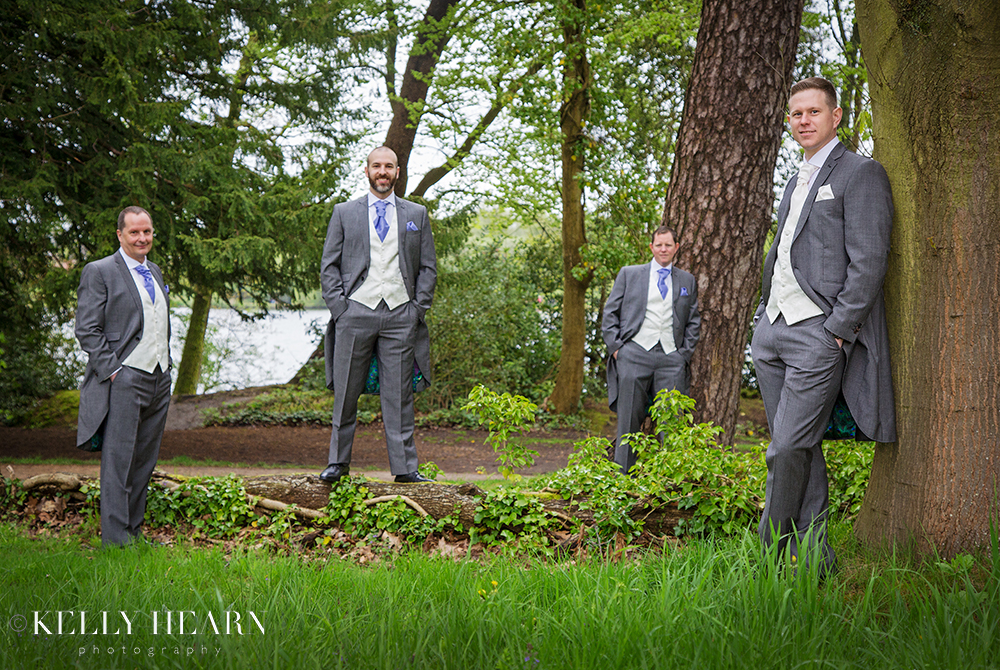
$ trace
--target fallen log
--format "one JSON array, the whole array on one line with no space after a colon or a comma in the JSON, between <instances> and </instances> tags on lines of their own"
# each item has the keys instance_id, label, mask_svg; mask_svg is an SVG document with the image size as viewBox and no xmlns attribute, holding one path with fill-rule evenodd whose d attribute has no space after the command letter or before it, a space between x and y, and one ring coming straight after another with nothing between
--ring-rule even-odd
<instances>
[{"instance_id":1,"label":"fallen log","mask_svg":"<svg viewBox=\"0 0 1000 670\"><path fill-rule=\"evenodd\" d=\"M457 512L459 521L467 528L473 526L476 508L484 494L479 488L472 484L456 485L432 484L399 484L391 482L366 481L357 485L367 488L370 499L388 496L403 496L414 502L431 517L439 519ZM314 475L269 475L243 478L244 486L249 494L297 505L304 508L317 509L324 507L329 501L331 486Z\"/></svg>"},{"instance_id":2,"label":"fallen log","mask_svg":"<svg viewBox=\"0 0 1000 670\"><path fill-rule=\"evenodd\" d=\"M477 508L486 494L474 484L453 485L439 484L402 484L378 481L358 481L354 482L367 490L366 504L375 504L399 499L422 515L439 519L454 514L465 529L473 528ZM243 482L250 503L261 508L281 511L293 506L293 512L301 518L313 520L325 517L319 510L328 504L331 486L314 475L273 475L246 477ZM655 535L673 535L679 523L692 517L692 511L678 509L676 503L660 504L656 500L642 499L636 501L628 513L631 518L643 521L645 531ZM539 503L566 526L578 523L583 527L595 525L594 511L586 507L586 497L571 500L541 496ZM76 490L94 479L62 473L35 476L21 483L26 490L54 489L64 493ZM172 490L180 485L174 478L157 470L153 476L152 482Z\"/></svg>"},{"instance_id":3,"label":"fallen log","mask_svg":"<svg viewBox=\"0 0 1000 670\"><path fill-rule=\"evenodd\" d=\"M29 478L21 482L21 486L24 490L28 491L48 486L54 487L62 491L74 491L79 490L83 482L81 478L73 474L63 473L50 473L46 474L40 474Z\"/></svg>"},{"instance_id":4,"label":"fallen log","mask_svg":"<svg viewBox=\"0 0 1000 670\"><path fill-rule=\"evenodd\" d=\"M458 511L458 519L466 529L473 527L476 509L485 493L473 484L456 485L434 484L401 484L377 481L367 481L358 485L367 488L370 498L379 498L403 496L416 503L432 517L438 519ZM331 485L312 475L268 475L244 478L244 485L248 493L314 509L327 505ZM676 503L658 505L647 499L636 501L629 513L630 518L643 521L645 530L656 535L672 535L679 523L692 517L692 511L678 509ZM566 522L576 521L587 527L595 524L594 511L580 506L587 498L572 501L559 498L544 498L539 500L546 510Z\"/></svg>"}]
</instances>

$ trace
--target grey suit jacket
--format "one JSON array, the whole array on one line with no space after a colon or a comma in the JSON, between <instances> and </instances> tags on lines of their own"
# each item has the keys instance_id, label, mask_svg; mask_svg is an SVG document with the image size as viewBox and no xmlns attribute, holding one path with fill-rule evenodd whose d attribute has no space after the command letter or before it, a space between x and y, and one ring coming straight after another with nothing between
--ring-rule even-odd
<instances>
[{"instance_id":1,"label":"grey suit jacket","mask_svg":"<svg viewBox=\"0 0 1000 670\"><path fill-rule=\"evenodd\" d=\"M109 410L111 382L110 377L138 344L143 334L143 316L142 301L128 267L120 252L87 264L83 269L78 290L78 303L75 328L75 334L82 348L89 356L80 390L77 445L84 445L97 433ZM163 281L161 270L157 265L147 260L152 275L168 302L168 291Z\"/></svg>"},{"instance_id":2,"label":"grey suit jacket","mask_svg":"<svg viewBox=\"0 0 1000 670\"><path fill-rule=\"evenodd\" d=\"M885 306L882 287L887 266L893 210L890 184L884 168L877 162L854 154L838 143L819 171L802 207L802 222L793 238L790 253L794 276L805 294L824 311L826 331L844 340L844 350L847 357L842 387L843 395L858 426L868 437L881 442L896 441L895 416ZM768 300L778 244L772 244L764 263L761 301L754 318L755 323L762 317ZM779 228L775 239L780 239L795 183L794 177L787 186L778 210ZM816 201L817 196L826 184L834 197Z\"/></svg>"},{"instance_id":3,"label":"grey suit jacket","mask_svg":"<svg viewBox=\"0 0 1000 670\"><path fill-rule=\"evenodd\" d=\"M613 354L638 333L645 319L650 275L649 263L623 267L618 274L604 309L602 320L602 336L608 348L607 373L609 393L609 405L614 411L617 405L618 387L617 364ZM671 273L672 286L673 316L672 320L674 340L677 352L689 363L699 337L701 321L697 298L697 282L692 274L674 266Z\"/></svg>"},{"instance_id":4,"label":"grey suit jacket","mask_svg":"<svg viewBox=\"0 0 1000 670\"><path fill-rule=\"evenodd\" d=\"M333 389L333 356L336 320L347 308L347 300L361 285L367 276L370 266L370 241L367 194L360 198L336 205L329 223L321 265L321 280L322 294L331 314L325 342L325 362L327 387ZM426 207L397 197L396 201L396 222L399 245L399 265L409 298L417 308L419 317L415 347L415 360L423 376L423 380L417 390L421 390L431 383L429 334L424 317L432 302L437 276L435 247Z\"/></svg>"}]
</instances>

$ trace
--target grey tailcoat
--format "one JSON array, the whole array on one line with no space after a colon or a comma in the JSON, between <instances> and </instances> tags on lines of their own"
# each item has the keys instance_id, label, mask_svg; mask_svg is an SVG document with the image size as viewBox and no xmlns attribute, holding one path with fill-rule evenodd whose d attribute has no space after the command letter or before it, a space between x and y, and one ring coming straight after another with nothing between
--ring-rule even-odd
<instances>
[{"instance_id":1,"label":"grey tailcoat","mask_svg":"<svg viewBox=\"0 0 1000 670\"><path fill-rule=\"evenodd\" d=\"M626 266L619 271L604 309L602 320L602 335L608 349L607 372L610 408L616 412L619 386L617 364L613 354L638 333L645 319L650 277L650 264ZM697 282L692 274L674 266L671 273L673 314L672 320L674 340L677 352L689 363L699 337L701 321L697 298Z\"/></svg>"},{"instance_id":2,"label":"grey tailcoat","mask_svg":"<svg viewBox=\"0 0 1000 670\"><path fill-rule=\"evenodd\" d=\"M110 377L122 364L139 342L143 334L143 316L142 301L130 271L120 251L87 264L82 271L78 294L80 298L76 317L75 334L82 348L89 356L80 390L77 445L84 445L96 434L108 413L111 385ZM168 290L163 281L161 270L157 265L147 260L147 265L165 297L169 302ZM168 320L168 343L170 333Z\"/></svg>"},{"instance_id":3,"label":"grey tailcoat","mask_svg":"<svg viewBox=\"0 0 1000 670\"><path fill-rule=\"evenodd\" d=\"M336 205L328 227L321 267L322 294L331 314L325 341L325 360L326 382L329 389L333 391L333 369L336 319L347 309L347 300L361 285L368 275L370 264L370 243L368 203L367 194L360 198ZM416 307L419 316L414 351L415 361L423 376L417 391L431 384L431 373L429 335L424 316L431 305L437 277L435 248L429 218L424 206L396 197L396 222L399 245L399 266L408 295Z\"/></svg>"},{"instance_id":4,"label":"grey tailcoat","mask_svg":"<svg viewBox=\"0 0 1000 670\"><path fill-rule=\"evenodd\" d=\"M790 254L794 276L805 293L825 314L825 330L844 340L846 362L841 391L857 424L868 437L880 442L894 442L896 438L895 416L883 282L887 266L893 210L890 185L884 168L877 162L857 155L838 144L822 166L806 198L800 219L802 223L793 237ZM761 301L754 318L755 322L764 316L778 247L776 243L771 246L764 263ZM787 186L777 213L779 226L775 239L780 239L796 181L794 177Z\"/></svg>"}]
</instances>

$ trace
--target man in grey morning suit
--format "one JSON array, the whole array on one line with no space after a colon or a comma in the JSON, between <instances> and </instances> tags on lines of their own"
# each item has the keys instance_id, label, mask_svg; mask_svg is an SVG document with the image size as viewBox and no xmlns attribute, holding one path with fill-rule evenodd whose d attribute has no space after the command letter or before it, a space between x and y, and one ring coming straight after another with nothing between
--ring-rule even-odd
<instances>
[{"instance_id":1,"label":"man in grey morning suit","mask_svg":"<svg viewBox=\"0 0 1000 670\"><path fill-rule=\"evenodd\" d=\"M335 206L326 237L321 268L322 295L332 315L327 330L325 352L327 384L335 393L333 424L327 468L320 475L321 480L335 482L348 473L357 418L358 398L364 389L373 353L377 356L382 413L390 465L396 481L411 483L431 481L420 475L414 439L413 383L415 362L422 376L418 383L426 387L430 382L429 337L424 315L431 305L437 277L434 243L426 207L395 197L393 189L399 173L395 152L384 146L370 152L365 169L371 190L362 198Z\"/></svg>"},{"instance_id":2,"label":"man in grey morning suit","mask_svg":"<svg viewBox=\"0 0 1000 670\"><path fill-rule=\"evenodd\" d=\"M797 82L791 89L788 119L794 139L803 147L805 160L796 179L790 181L778 210L779 229L764 263L761 301L755 315L752 355L772 437L765 456L768 469L765 504L759 530L766 546L777 541L779 550L788 549L792 560L807 562L809 548L819 552L821 577L836 571L835 555L827 540L828 486L822 439L838 396L841 392L861 434L882 443L896 441L895 422L887 329L882 288L887 262L893 208L888 177L880 164L847 151L835 136L842 114L831 82L817 77Z\"/></svg>"},{"instance_id":3,"label":"man in grey morning suit","mask_svg":"<svg viewBox=\"0 0 1000 670\"><path fill-rule=\"evenodd\" d=\"M166 287L159 267L145 258L153 245L153 228L150 215L141 207L127 207L119 214L117 235L121 246L115 254L87 264L80 277L75 334L89 358L80 392L77 445L84 450L101 449L100 498L102 545L123 545L141 537L148 482L156 462L167 416L170 395L169 310Z\"/></svg>"},{"instance_id":4,"label":"man in grey morning suit","mask_svg":"<svg viewBox=\"0 0 1000 670\"><path fill-rule=\"evenodd\" d=\"M618 274L603 313L602 334L609 351L607 370L610 408L617 412L618 422L615 461L626 474L635 463L635 455L623 435L640 431L650 400L662 389L677 390L687 395L690 383L689 363L699 336L701 322L697 299L697 282L692 274L671 265L680 245L673 230L666 226L661 226L652 233L650 248L654 257L651 263L624 267Z\"/></svg>"}]
</instances>

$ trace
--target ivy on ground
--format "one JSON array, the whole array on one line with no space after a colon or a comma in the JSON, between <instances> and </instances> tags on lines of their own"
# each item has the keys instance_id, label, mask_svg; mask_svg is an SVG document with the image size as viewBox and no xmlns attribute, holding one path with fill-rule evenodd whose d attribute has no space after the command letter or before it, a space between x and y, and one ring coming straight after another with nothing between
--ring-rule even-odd
<instances>
[{"instance_id":1,"label":"ivy on ground","mask_svg":"<svg viewBox=\"0 0 1000 670\"><path fill-rule=\"evenodd\" d=\"M461 526L457 511L441 519L422 515L400 498L372 504L363 478L347 478L332 487L324 518L303 521L292 508L270 513L257 510L237 477L191 479L171 490L151 485L146 512L147 527L212 541L266 542L326 550L374 546L387 541L395 547L428 545L432 538L462 541L488 549L553 553L556 543L571 535L599 545L609 541L632 543L642 536L645 511L674 505L692 514L674 528L675 535L731 534L758 522L763 503L766 474L763 445L733 448L719 446L714 439L720 430L711 424L693 422L694 401L674 391L658 393L651 409L655 433L627 436L638 460L627 476L607 457L613 445L602 436L580 440L565 469L531 481L531 486L568 501L567 514L549 511L538 496L517 486L512 470L531 466L534 453L515 438L530 422L536 408L525 399L480 388L471 393L468 408L486 422L507 482L480 497L471 528ZM858 512L871 468L872 452L869 443L828 442L824 449L829 473L831 510L850 517ZM4 478L0 487L0 517L33 517L36 525L49 523L53 512L44 517L17 481ZM73 507L93 534L97 521L99 485L92 484L63 499L61 505ZM573 518L573 511L589 511L593 521L586 524ZM433 478L441 471L431 464L425 464L424 471Z\"/></svg>"}]
</instances>

